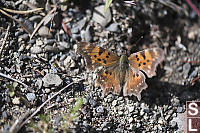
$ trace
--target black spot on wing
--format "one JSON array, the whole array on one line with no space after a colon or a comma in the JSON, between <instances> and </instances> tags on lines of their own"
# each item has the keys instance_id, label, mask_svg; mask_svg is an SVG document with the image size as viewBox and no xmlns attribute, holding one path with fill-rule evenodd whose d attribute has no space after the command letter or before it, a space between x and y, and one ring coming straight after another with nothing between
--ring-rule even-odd
<instances>
[{"instance_id":1,"label":"black spot on wing","mask_svg":"<svg viewBox=\"0 0 200 133\"><path fill-rule=\"evenodd\" d=\"M99 52L98 54L101 55L105 50L101 48L100 47Z\"/></svg>"},{"instance_id":2,"label":"black spot on wing","mask_svg":"<svg viewBox=\"0 0 200 133\"><path fill-rule=\"evenodd\" d=\"M103 60L104 64L108 63L106 61L106 60Z\"/></svg>"}]
</instances>

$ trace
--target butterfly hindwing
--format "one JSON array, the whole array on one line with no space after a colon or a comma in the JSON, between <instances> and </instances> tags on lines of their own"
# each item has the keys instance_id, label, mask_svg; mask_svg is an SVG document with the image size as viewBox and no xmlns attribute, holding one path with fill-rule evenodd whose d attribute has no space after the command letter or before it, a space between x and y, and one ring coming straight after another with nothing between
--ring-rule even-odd
<instances>
[{"instance_id":1,"label":"butterfly hindwing","mask_svg":"<svg viewBox=\"0 0 200 133\"><path fill-rule=\"evenodd\" d=\"M135 69L131 67L129 67L126 73L125 80L125 84L123 90L124 97L125 96L129 96L133 95L137 97L140 102L141 99L141 94L142 90L146 89L147 88L147 84L145 82L145 77L143 73L142 72Z\"/></svg>"},{"instance_id":2,"label":"butterfly hindwing","mask_svg":"<svg viewBox=\"0 0 200 133\"><path fill-rule=\"evenodd\" d=\"M100 88L103 88L103 96L107 95L110 91L111 92L115 94L120 94L121 90L120 81L119 76L118 67L116 67L111 69L109 68L105 68L101 70L98 74L97 83L98 84L102 87Z\"/></svg>"}]
</instances>

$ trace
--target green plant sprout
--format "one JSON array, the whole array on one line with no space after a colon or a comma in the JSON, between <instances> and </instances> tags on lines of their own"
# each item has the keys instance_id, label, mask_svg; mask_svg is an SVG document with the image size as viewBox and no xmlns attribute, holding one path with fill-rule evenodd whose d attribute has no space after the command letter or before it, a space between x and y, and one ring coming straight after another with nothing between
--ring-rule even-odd
<instances>
[{"instance_id":1,"label":"green plant sprout","mask_svg":"<svg viewBox=\"0 0 200 133\"><path fill-rule=\"evenodd\" d=\"M17 88L18 84L17 82L14 82L12 85L6 84L6 88L10 89L9 90L9 94L11 98L12 97L15 95L16 86Z\"/></svg>"}]
</instances>

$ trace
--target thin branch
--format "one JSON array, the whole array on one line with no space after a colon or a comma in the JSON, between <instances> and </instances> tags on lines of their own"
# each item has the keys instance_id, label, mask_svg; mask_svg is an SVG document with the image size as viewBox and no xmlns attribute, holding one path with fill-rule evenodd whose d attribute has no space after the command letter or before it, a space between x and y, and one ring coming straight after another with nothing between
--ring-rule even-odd
<instances>
[{"instance_id":1,"label":"thin branch","mask_svg":"<svg viewBox=\"0 0 200 133\"><path fill-rule=\"evenodd\" d=\"M30 37L30 41L40 27L45 20L55 11L56 11L57 7L56 5L46 16L42 19L33 32Z\"/></svg>"},{"instance_id":2,"label":"thin branch","mask_svg":"<svg viewBox=\"0 0 200 133\"><path fill-rule=\"evenodd\" d=\"M3 8L3 10L4 10L11 13L20 14L27 14L38 11L43 10L43 8L38 8L30 10L24 11L13 10L11 9Z\"/></svg>"},{"instance_id":3,"label":"thin branch","mask_svg":"<svg viewBox=\"0 0 200 133\"><path fill-rule=\"evenodd\" d=\"M19 83L20 84L22 84L25 88L29 88L27 87L29 86L20 81L9 76L2 73L0 73L0 77L1 76L5 78L12 80Z\"/></svg>"},{"instance_id":4,"label":"thin branch","mask_svg":"<svg viewBox=\"0 0 200 133\"><path fill-rule=\"evenodd\" d=\"M3 40L2 45L0 51L0 59L2 54L2 53L7 39L10 28L10 24L7 28L7 30Z\"/></svg>"},{"instance_id":5,"label":"thin branch","mask_svg":"<svg viewBox=\"0 0 200 133\"><path fill-rule=\"evenodd\" d=\"M0 12L5 15L12 19L18 23L19 23L22 28L27 32L30 34L33 33L28 29L30 28L28 28L21 22L17 19L13 17L4 11L0 9Z\"/></svg>"},{"instance_id":6,"label":"thin branch","mask_svg":"<svg viewBox=\"0 0 200 133\"><path fill-rule=\"evenodd\" d=\"M45 105L46 104L55 97L67 88L72 85L83 80L84 79L78 79L80 80L71 83L66 86L52 96L48 99L41 105L37 108L38 109L34 111L32 115L27 118L20 126L20 128L23 127L24 123L25 124L34 116L41 110L41 107L42 109Z\"/></svg>"}]
</instances>

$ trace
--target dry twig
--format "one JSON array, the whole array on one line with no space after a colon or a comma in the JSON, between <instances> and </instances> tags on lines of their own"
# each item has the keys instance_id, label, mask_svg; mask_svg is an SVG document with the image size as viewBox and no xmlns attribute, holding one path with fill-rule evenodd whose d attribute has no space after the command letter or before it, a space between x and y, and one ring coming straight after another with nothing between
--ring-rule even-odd
<instances>
[{"instance_id":1,"label":"dry twig","mask_svg":"<svg viewBox=\"0 0 200 133\"><path fill-rule=\"evenodd\" d=\"M40 27L45 20L55 11L56 11L57 7L56 5L46 16L42 19L33 32L30 37L30 41Z\"/></svg>"},{"instance_id":2,"label":"dry twig","mask_svg":"<svg viewBox=\"0 0 200 133\"><path fill-rule=\"evenodd\" d=\"M11 13L20 14L28 14L34 12L43 10L43 8L38 8L30 10L24 11L13 10L11 9L3 8L3 10L4 10Z\"/></svg>"}]
</instances>

